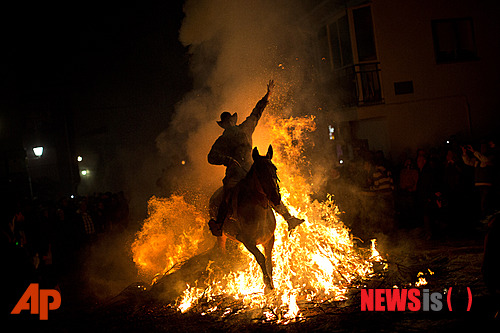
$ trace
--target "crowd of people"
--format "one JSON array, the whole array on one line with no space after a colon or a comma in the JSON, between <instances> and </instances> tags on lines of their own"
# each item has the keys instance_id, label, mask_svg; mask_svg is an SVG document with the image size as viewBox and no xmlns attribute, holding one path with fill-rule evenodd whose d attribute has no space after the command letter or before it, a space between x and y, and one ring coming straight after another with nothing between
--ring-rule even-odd
<instances>
[{"instance_id":1,"label":"crowd of people","mask_svg":"<svg viewBox=\"0 0 500 333\"><path fill-rule=\"evenodd\" d=\"M101 237L108 237L112 233L119 233L127 228L129 221L129 210L128 201L124 192L114 193L108 192L85 196L77 196L65 197L53 202L27 199L21 200L6 199L3 203L2 212L1 248L2 259L7 270L1 274L2 285L9 286L4 295L2 305L7 311L12 308L30 283L39 283L41 288L50 289L59 288L58 284L60 277L82 265L89 252L90 247Z\"/></svg>"},{"instance_id":2,"label":"crowd of people","mask_svg":"<svg viewBox=\"0 0 500 333\"><path fill-rule=\"evenodd\" d=\"M370 237L379 232L390 234L401 229L421 229L423 237L427 239L447 237L453 235L466 234L480 226L480 222L500 208L498 150L493 140L484 140L475 147L469 144L462 145L451 140L442 146L418 151L402 156L399 163L391 163L381 151L360 150L355 158L334 169L323 192L333 193L340 208L344 213L344 220L359 237Z\"/></svg>"},{"instance_id":3,"label":"crowd of people","mask_svg":"<svg viewBox=\"0 0 500 333\"><path fill-rule=\"evenodd\" d=\"M331 193L343 213L343 220L352 230L354 235L367 240L379 233L390 234L402 229L420 229L426 239L447 237L451 235L467 234L500 208L499 169L498 150L493 140L485 140L476 146L467 144L461 145L452 140L443 146L419 150L401 157L399 163L393 163L380 151L358 150L354 157L333 169L319 197ZM4 200L2 211L1 248L3 261L8 270L1 275L4 286L10 286L5 293L3 305L9 311L31 282L40 283L40 288L57 289L59 277L82 264L92 245L101 237L106 237L111 233L119 233L127 228L129 221L129 210L128 201L123 192L114 193L108 192L87 196L65 197L55 202L41 202L34 200L14 201Z\"/></svg>"}]
</instances>

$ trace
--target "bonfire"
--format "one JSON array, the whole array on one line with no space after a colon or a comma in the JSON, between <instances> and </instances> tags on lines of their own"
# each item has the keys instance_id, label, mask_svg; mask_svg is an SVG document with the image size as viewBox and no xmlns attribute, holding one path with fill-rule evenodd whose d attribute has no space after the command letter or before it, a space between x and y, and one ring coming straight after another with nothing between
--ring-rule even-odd
<instances>
[{"instance_id":1,"label":"bonfire","mask_svg":"<svg viewBox=\"0 0 500 333\"><path fill-rule=\"evenodd\" d=\"M339 218L340 213L333 196L329 196L322 202L311 200L312 187L309 161L304 156L306 145L311 143L307 136L316 129L314 116L283 119L266 115L266 120L259 127L270 134L275 152L274 162L278 169L282 198L292 214L306 221L290 234L287 229L287 224L280 215L276 214L277 226L275 233L275 243L272 255L274 292L265 294L261 270L253 256L240 244L233 244L236 254L225 256L222 260L237 261L237 265L226 265L218 260L223 256L200 254L207 238L211 237L207 228L208 214L206 206L189 203L181 195L174 195L169 198L151 198L149 205L149 215L132 246L134 260L141 275L152 279L151 288L155 288L160 280L173 281L167 278L173 276L193 258L197 258L197 263L203 262L200 274L183 279L176 278L175 286L170 283L163 284L163 295L178 295L172 303L180 312L197 311L203 314L221 312L222 316L229 313L258 310L262 312L266 318L284 323L301 318L301 307L313 304L346 300L350 289L360 286L374 274L374 263L381 264L383 260L376 248L375 240L371 240L371 246L357 247L349 230ZM177 289L176 293L165 293L165 288Z\"/></svg>"}]
</instances>

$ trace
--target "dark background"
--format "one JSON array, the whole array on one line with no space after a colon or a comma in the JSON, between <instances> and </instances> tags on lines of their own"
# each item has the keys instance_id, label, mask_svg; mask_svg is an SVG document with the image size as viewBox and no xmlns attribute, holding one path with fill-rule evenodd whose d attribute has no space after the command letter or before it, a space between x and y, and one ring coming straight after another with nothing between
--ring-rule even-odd
<instances>
[{"instance_id":1,"label":"dark background","mask_svg":"<svg viewBox=\"0 0 500 333\"><path fill-rule=\"evenodd\" d=\"M34 197L50 200L73 194L88 195L92 191L130 191L138 184L131 185L128 179L135 177L130 169L141 174L144 191L140 195L145 206L147 198L158 190L155 181L161 174L155 143L156 136L167 127L175 105L190 88L191 80L188 74L188 54L178 40L178 31L183 18L182 1L141 1L132 3L86 2L17 2L4 5L0 13L0 41L2 51L0 57L0 136L2 194L8 197L25 197L30 195L27 177L30 172ZM31 147L39 144L45 146L44 155L39 159L34 158ZM81 177L81 168L92 168L92 180ZM85 159L79 166L75 159L81 154ZM28 161L29 173L22 163L25 157Z\"/></svg>"}]
</instances>

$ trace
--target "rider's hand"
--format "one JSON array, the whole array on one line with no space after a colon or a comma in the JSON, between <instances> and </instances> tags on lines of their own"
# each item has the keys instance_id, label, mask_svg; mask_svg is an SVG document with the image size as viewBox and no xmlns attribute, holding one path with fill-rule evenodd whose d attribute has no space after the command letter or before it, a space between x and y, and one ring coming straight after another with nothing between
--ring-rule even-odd
<instances>
[{"instance_id":1,"label":"rider's hand","mask_svg":"<svg viewBox=\"0 0 500 333\"><path fill-rule=\"evenodd\" d=\"M267 92L269 96L271 94L274 87L274 80L269 80L269 82L267 86Z\"/></svg>"}]
</instances>

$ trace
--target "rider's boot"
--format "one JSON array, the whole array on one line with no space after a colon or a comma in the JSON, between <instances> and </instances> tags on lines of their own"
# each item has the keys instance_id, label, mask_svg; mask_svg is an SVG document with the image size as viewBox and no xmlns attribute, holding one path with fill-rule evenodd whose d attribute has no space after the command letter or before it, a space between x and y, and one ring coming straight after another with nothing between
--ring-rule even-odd
<instances>
[{"instance_id":1,"label":"rider's boot","mask_svg":"<svg viewBox=\"0 0 500 333\"><path fill-rule=\"evenodd\" d=\"M299 225L305 221L304 219L300 219L295 217L290 214L286 206L281 202L278 206L274 206L273 208L285 219L288 224L288 231L290 231L294 229Z\"/></svg>"},{"instance_id":2,"label":"rider's boot","mask_svg":"<svg viewBox=\"0 0 500 333\"><path fill-rule=\"evenodd\" d=\"M209 227L211 231L214 236L222 236L222 227L228 211L228 205L226 201L227 200L222 200L222 201L219 206L218 212L216 220L212 219L210 219L209 223Z\"/></svg>"}]
</instances>

